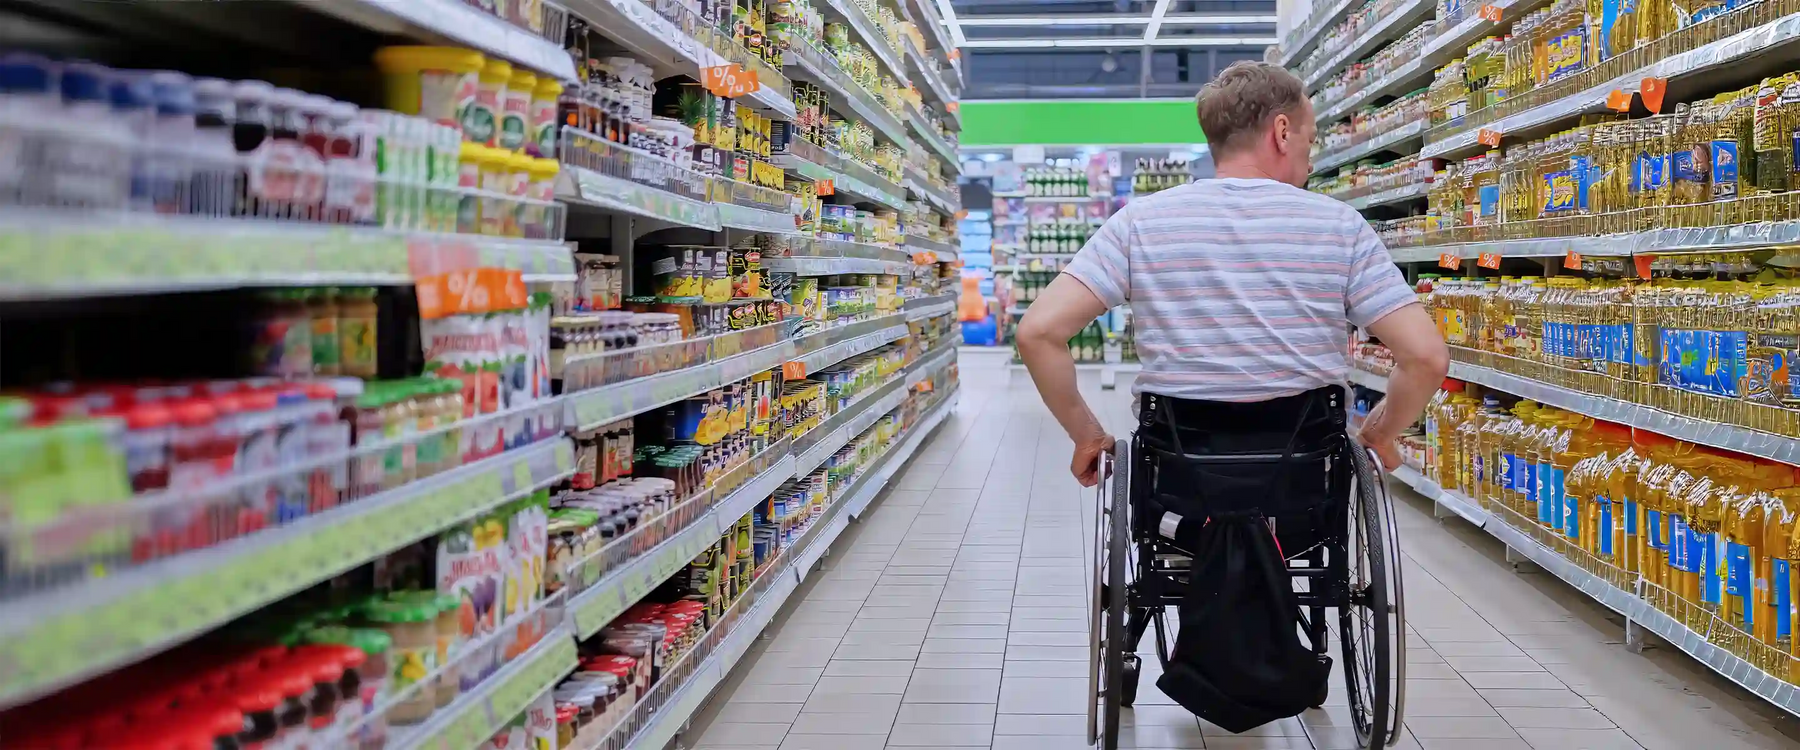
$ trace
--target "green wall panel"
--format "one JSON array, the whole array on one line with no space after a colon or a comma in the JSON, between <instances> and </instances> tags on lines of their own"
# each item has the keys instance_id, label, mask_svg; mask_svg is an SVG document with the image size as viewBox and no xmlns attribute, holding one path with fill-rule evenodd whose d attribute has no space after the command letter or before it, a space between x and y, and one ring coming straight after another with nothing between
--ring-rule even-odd
<instances>
[{"instance_id":1,"label":"green wall panel","mask_svg":"<svg viewBox=\"0 0 1800 750\"><path fill-rule=\"evenodd\" d=\"M959 145L966 147L1025 145L1031 144L1062 145L1200 144L1206 142L1197 122L1194 101L1187 99L1151 99L1147 100L1067 100L967 101L960 104L962 126Z\"/></svg>"}]
</instances>

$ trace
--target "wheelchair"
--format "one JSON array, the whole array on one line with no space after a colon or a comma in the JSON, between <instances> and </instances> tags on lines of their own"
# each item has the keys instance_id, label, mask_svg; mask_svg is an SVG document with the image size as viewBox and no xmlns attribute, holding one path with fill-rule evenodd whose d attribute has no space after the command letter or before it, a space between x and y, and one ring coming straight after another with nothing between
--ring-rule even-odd
<instances>
[{"instance_id":1,"label":"wheelchair","mask_svg":"<svg viewBox=\"0 0 1800 750\"><path fill-rule=\"evenodd\" d=\"M1330 445L1297 457L1291 449L1282 459L1311 458L1323 470L1326 502L1297 515L1292 507L1268 510L1300 607L1300 629L1315 655L1328 664L1333 639L1337 641L1346 696L1358 749L1373 750L1397 743L1402 733L1405 685L1405 619L1396 518L1375 455L1344 436L1341 427ZM1146 512L1152 488L1159 462L1177 460L1195 466L1231 466L1270 460L1270 454L1171 455L1166 445L1145 445L1143 424L1131 440L1118 440L1110 456L1103 456L1094 519L1090 635L1088 742L1108 750L1118 748L1122 711L1135 703L1142 669L1137 647L1148 629L1155 628L1155 652L1162 666L1169 663L1173 638L1167 612L1181 603L1192 555L1174 544L1173 533ZM1231 493L1261 499L1267 493Z\"/></svg>"}]
</instances>

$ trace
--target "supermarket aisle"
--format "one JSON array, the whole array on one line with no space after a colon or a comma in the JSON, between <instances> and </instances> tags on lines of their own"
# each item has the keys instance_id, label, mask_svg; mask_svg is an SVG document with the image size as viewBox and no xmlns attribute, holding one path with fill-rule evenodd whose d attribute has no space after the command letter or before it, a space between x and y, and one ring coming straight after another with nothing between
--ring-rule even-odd
<instances>
[{"instance_id":1,"label":"supermarket aisle","mask_svg":"<svg viewBox=\"0 0 1800 750\"><path fill-rule=\"evenodd\" d=\"M908 747L1073 750L1085 747L1086 651L1084 592L1092 497L1067 475L1068 445L1021 371L1007 376L1004 354L964 350L960 360L964 394L959 412L940 429L864 522L845 535L776 628L747 656L684 738L684 746L709 750L877 750ZM1677 653L1632 654L1618 645L1622 629L1602 610L1547 576L1512 573L1495 541L1457 520L1436 522L1422 499L1399 487L1411 618L1408 723L1412 750L1609 750L1613 748L1800 748L1800 726ZM1339 682L1326 709L1240 737L1203 725L1154 689L1151 672L1127 721L1126 748L1347 748L1351 742ZM1125 429L1129 380L1106 398L1108 423ZM1084 385L1100 396L1095 375L1084 372Z\"/></svg>"}]
</instances>

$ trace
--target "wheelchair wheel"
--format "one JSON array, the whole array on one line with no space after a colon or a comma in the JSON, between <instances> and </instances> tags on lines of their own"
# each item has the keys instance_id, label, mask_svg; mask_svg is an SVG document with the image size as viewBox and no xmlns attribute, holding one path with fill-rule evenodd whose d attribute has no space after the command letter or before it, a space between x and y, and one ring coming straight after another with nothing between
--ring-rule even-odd
<instances>
[{"instance_id":1,"label":"wheelchair wheel","mask_svg":"<svg viewBox=\"0 0 1800 750\"><path fill-rule=\"evenodd\" d=\"M1129 466L1127 442L1119 440L1112 456L1102 458L1102 480L1099 487L1096 515L1094 605L1090 622L1090 666L1089 745L1099 743L1104 750L1117 750L1119 738L1120 712L1125 704L1125 664L1129 647L1125 616L1130 606L1128 585L1130 530L1128 511L1128 481L1117 469Z\"/></svg>"},{"instance_id":2,"label":"wheelchair wheel","mask_svg":"<svg viewBox=\"0 0 1800 750\"><path fill-rule=\"evenodd\" d=\"M1396 743L1402 731L1405 675L1403 586L1400 577L1398 539L1391 504L1373 458L1360 449L1353 451L1357 470L1357 486L1351 494L1346 542L1349 605L1339 611L1339 628L1348 701L1358 748L1373 750Z\"/></svg>"}]
</instances>

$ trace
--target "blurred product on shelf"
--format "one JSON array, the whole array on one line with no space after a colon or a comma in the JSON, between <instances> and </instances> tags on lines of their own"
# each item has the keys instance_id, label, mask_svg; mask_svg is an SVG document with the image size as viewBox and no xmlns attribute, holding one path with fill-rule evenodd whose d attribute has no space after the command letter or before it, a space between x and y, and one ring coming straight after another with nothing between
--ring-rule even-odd
<instances>
[{"instance_id":1,"label":"blurred product on shelf","mask_svg":"<svg viewBox=\"0 0 1800 750\"><path fill-rule=\"evenodd\" d=\"M381 50L376 63L385 69L406 63L411 89L389 77L392 111L371 109L263 82L194 78L180 72L116 70L88 62L59 63L19 52L0 57L0 73L16 83L13 97L21 103L0 126L25 153L36 154L0 185L0 205L375 226L406 232L454 233L537 239L561 238L562 209L547 198L556 164L524 153L493 150L474 142L445 92L443 102L423 100L420 78L463 76L458 86L471 86L481 54L452 48L401 47ZM429 64L456 67L456 74L421 70ZM450 82L434 80L426 89L435 95Z\"/></svg>"},{"instance_id":2,"label":"blurred product on shelf","mask_svg":"<svg viewBox=\"0 0 1800 750\"><path fill-rule=\"evenodd\" d=\"M1630 277L1617 259L1600 259L1586 269L1596 277L1437 279L1428 300L1443 334L1461 360L1584 392L1632 402L1696 419L1791 435L1800 424L1800 391L1789 385L1788 364L1794 354L1790 267L1781 253L1759 264L1751 254L1667 255L1649 264L1650 282Z\"/></svg>"},{"instance_id":3,"label":"blurred product on shelf","mask_svg":"<svg viewBox=\"0 0 1800 750\"><path fill-rule=\"evenodd\" d=\"M1792 509L1800 482L1794 466L1680 441L1494 392L1476 397L1463 383L1451 381L1427 409L1425 474L1445 489L1468 497L1498 519L1547 540L1551 549L1607 581L1631 591L1640 577L1645 586L1641 594L1653 605L1732 654L1785 681L1793 681L1800 658L1782 625L1795 593L1785 572L1792 554L1789 538L1798 531Z\"/></svg>"},{"instance_id":4,"label":"blurred product on shelf","mask_svg":"<svg viewBox=\"0 0 1800 750\"><path fill-rule=\"evenodd\" d=\"M1415 156L1405 156L1383 163L1365 160L1341 167L1335 176L1315 176L1308 181L1307 189L1345 200L1410 186L1429 184L1434 180L1429 160L1422 160Z\"/></svg>"},{"instance_id":5,"label":"blurred product on shelf","mask_svg":"<svg viewBox=\"0 0 1800 750\"><path fill-rule=\"evenodd\" d=\"M221 9L196 8L192 24L150 14L141 33L33 8L24 47L74 49L147 67L175 63L269 80L229 80L0 51L0 232L0 354L0 737L25 750L270 748L624 750L645 727L692 717L665 699L711 674L695 668L735 626L763 592L812 565L948 412L958 376L950 290L958 278L954 74L902 13L874 1L562 4L533 0L433 0L378 10L296 4L274 17L322 43L265 50ZM727 64L755 77L751 91L728 98L710 73ZM214 43L230 65L170 53Z\"/></svg>"},{"instance_id":6,"label":"blurred product on shelf","mask_svg":"<svg viewBox=\"0 0 1800 750\"><path fill-rule=\"evenodd\" d=\"M1063 167L1028 169L1025 173L1025 183L1026 195L1030 197L1064 197L1085 198L1095 192L1090 180L1090 176L1086 171Z\"/></svg>"},{"instance_id":7,"label":"blurred product on shelf","mask_svg":"<svg viewBox=\"0 0 1800 750\"><path fill-rule=\"evenodd\" d=\"M1189 163L1185 160L1171 159L1151 159L1139 158L1135 163L1133 177L1133 195L1138 196L1152 194L1175 186L1187 184L1194 180Z\"/></svg>"},{"instance_id":8,"label":"blurred product on shelf","mask_svg":"<svg viewBox=\"0 0 1800 750\"><path fill-rule=\"evenodd\" d=\"M1323 156L1347 150L1359 144L1374 140L1421 121L1427 113L1427 91L1421 90L1409 93L1379 107L1364 108L1352 114L1350 119L1320 130L1318 137L1319 148L1314 155L1315 163Z\"/></svg>"},{"instance_id":9,"label":"blurred product on shelf","mask_svg":"<svg viewBox=\"0 0 1800 750\"><path fill-rule=\"evenodd\" d=\"M1424 43L1432 34L1428 25L1420 25L1410 30L1400 38L1382 48L1365 62L1354 62L1326 81L1324 86L1310 98L1316 112L1327 109L1360 93L1365 87L1378 83L1388 74L1417 61Z\"/></svg>"},{"instance_id":10,"label":"blurred product on shelf","mask_svg":"<svg viewBox=\"0 0 1800 750\"><path fill-rule=\"evenodd\" d=\"M684 567L580 645L581 664L552 692L561 748L624 747L644 728L645 719L666 704L672 686L679 686L738 624L771 573L788 574L801 545L816 542L812 534L874 464L883 458L938 398L929 389L915 392L833 453L824 465L784 483L742 517L721 522L722 532Z\"/></svg>"}]
</instances>

